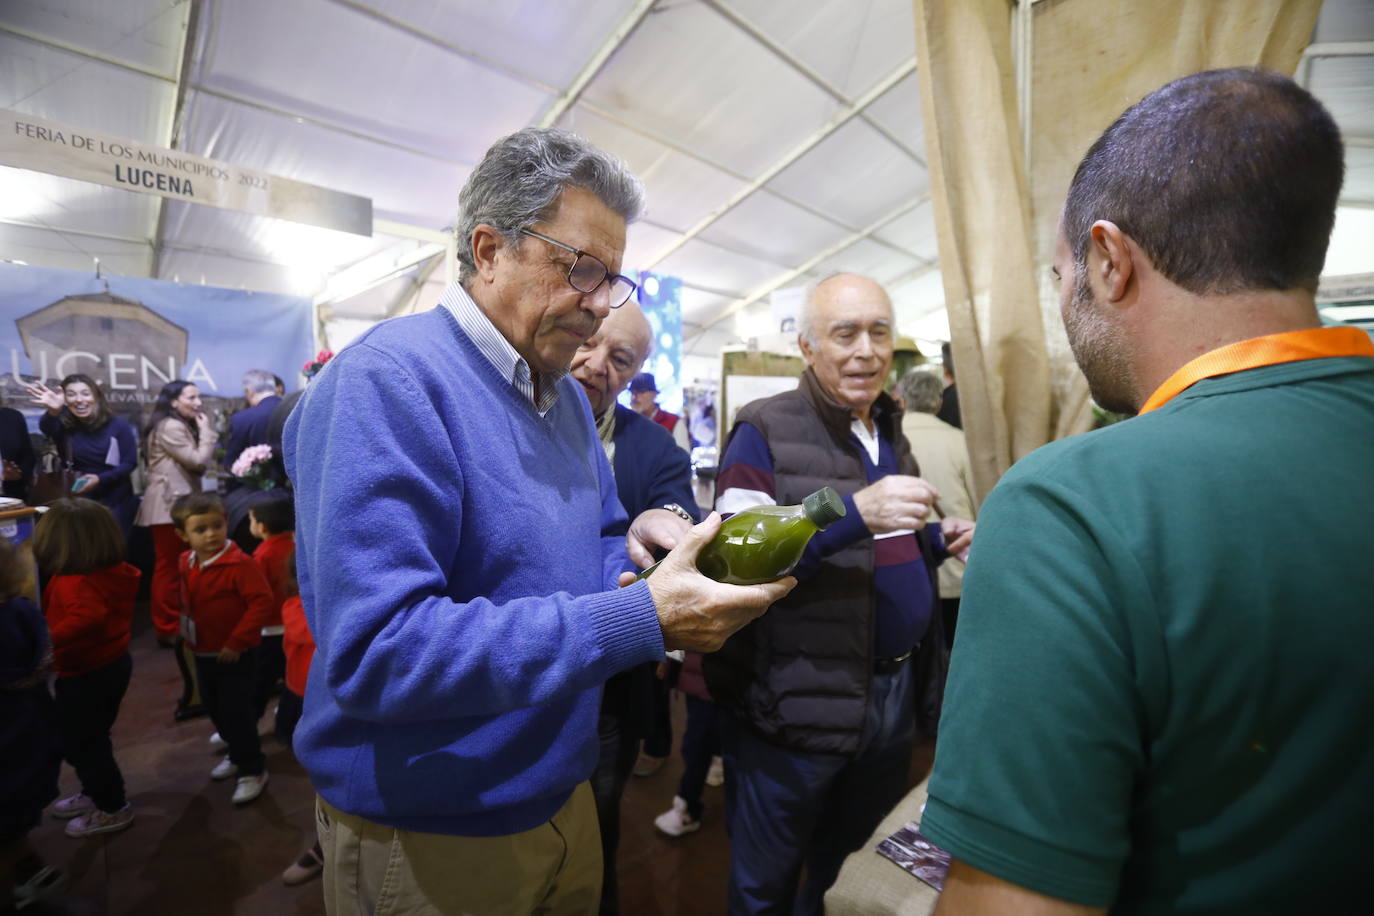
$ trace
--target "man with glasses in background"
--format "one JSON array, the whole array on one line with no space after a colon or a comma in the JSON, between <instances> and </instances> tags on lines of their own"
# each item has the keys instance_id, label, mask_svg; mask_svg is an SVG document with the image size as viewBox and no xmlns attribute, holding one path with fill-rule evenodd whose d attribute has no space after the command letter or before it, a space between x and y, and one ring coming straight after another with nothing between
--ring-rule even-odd
<instances>
[{"instance_id":1,"label":"man with glasses in background","mask_svg":"<svg viewBox=\"0 0 1374 916\"><path fill-rule=\"evenodd\" d=\"M591 912L599 904L602 864L589 777L598 758L597 719L601 685L617 672L679 647L710 650L789 591L793 580L745 589L712 582L694 570L695 553L716 531L716 517L694 527L667 509L649 509L628 526L587 402L567 370L575 354L636 288L618 272L627 224L641 211L642 188L624 165L570 132L528 128L496 142L459 194L460 277L431 312L381 323L339 354L313 382L287 424L284 449L297 500L298 569L305 613L318 645L295 747L320 796L317 808L327 912ZM674 547L653 577L618 590L630 557L647 566L650 546Z\"/></svg>"}]
</instances>

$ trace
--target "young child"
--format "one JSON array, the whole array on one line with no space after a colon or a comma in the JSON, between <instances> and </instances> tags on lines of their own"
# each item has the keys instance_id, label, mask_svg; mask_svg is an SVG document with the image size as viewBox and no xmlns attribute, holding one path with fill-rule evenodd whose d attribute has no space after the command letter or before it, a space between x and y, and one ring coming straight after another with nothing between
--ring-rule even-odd
<instances>
[{"instance_id":1,"label":"young child","mask_svg":"<svg viewBox=\"0 0 1374 916\"><path fill-rule=\"evenodd\" d=\"M274 495L250 508L250 532L262 541L252 554L265 575L273 593L273 615L262 631L262 641L258 651L254 703L257 716L262 718L271 697L277 693L284 671L282 606L290 594L286 562L294 547L294 505L290 495ZM289 742L289 736L283 736L279 711L277 726L273 729L280 739Z\"/></svg>"},{"instance_id":2,"label":"young child","mask_svg":"<svg viewBox=\"0 0 1374 916\"><path fill-rule=\"evenodd\" d=\"M268 780L254 716L253 697L256 647L261 639L261 629L273 613L271 588L258 565L228 538L226 512L222 500L215 493L191 493L178 497L170 512L180 538L190 547L178 563L182 598L182 635L194 655L199 687L210 718L228 745L228 756L210 772L214 780L238 776L232 801L243 805L259 797Z\"/></svg>"},{"instance_id":3,"label":"young child","mask_svg":"<svg viewBox=\"0 0 1374 916\"><path fill-rule=\"evenodd\" d=\"M277 724L286 742L290 743L302 711L308 673L315 649L315 643L306 621L296 579L295 550L287 556L288 596L281 609L284 627L283 644L285 659L285 689L282 693L277 716ZM318 838L283 874L283 882L289 886L302 884L320 874L323 869L323 855Z\"/></svg>"},{"instance_id":4,"label":"young child","mask_svg":"<svg viewBox=\"0 0 1374 916\"><path fill-rule=\"evenodd\" d=\"M77 838L128 829L135 814L127 800L122 774L115 759L110 734L131 677L132 663L128 650L135 599L141 571L124 561L125 544L117 519L106 506L85 498L67 498L54 501L35 527L33 550L41 572L49 578L43 593L43 607L53 644L56 695L65 759L76 771L82 790L55 803L53 815L68 820L66 835Z\"/></svg>"},{"instance_id":5,"label":"young child","mask_svg":"<svg viewBox=\"0 0 1374 916\"><path fill-rule=\"evenodd\" d=\"M31 562L7 539L0 536L0 913L12 906L21 909L60 892L65 882L60 872L42 862L28 842L27 834L40 823L43 809L57 796L61 754L58 714L47 684L51 657L47 628L37 607L24 593L32 594Z\"/></svg>"}]
</instances>

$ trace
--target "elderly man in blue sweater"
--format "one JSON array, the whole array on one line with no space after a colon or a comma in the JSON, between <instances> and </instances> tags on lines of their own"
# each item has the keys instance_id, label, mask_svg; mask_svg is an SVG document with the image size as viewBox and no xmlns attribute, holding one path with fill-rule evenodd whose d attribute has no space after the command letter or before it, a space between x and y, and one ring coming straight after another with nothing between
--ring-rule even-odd
<instances>
[{"instance_id":1,"label":"elderly man in blue sweater","mask_svg":"<svg viewBox=\"0 0 1374 916\"><path fill-rule=\"evenodd\" d=\"M597 717L602 684L615 673L679 647L710 650L789 591L794 580L747 588L712 583L694 569L695 554L716 531L717 516L693 527L666 509L650 509L628 526L585 396L566 373L576 351L635 289L619 271L627 223L641 211L642 189L621 163L567 131L531 128L497 141L460 193L460 279L430 312L382 323L359 338L317 376L286 426L286 462L296 486L299 581L307 618L318 645L295 747L319 794L318 826L325 858L324 893L329 913L585 913L596 909L601 885L601 856L589 777L598 758ZM646 565L651 547L677 544L652 578L632 583L627 555Z\"/></svg>"}]
</instances>

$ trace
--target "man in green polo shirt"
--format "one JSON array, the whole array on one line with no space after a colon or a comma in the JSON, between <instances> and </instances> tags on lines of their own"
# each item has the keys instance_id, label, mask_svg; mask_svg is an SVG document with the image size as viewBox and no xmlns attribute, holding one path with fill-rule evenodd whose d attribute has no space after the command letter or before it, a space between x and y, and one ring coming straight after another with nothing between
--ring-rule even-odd
<instances>
[{"instance_id":1,"label":"man in green polo shirt","mask_svg":"<svg viewBox=\"0 0 1374 916\"><path fill-rule=\"evenodd\" d=\"M1140 417L1050 445L1019 461L987 499L968 571L923 832L955 857L938 913L1345 913L1374 911L1363 886L1374 863L1374 343L1355 327L1321 328L1313 302L1343 174L1340 132L1317 100L1284 76L1252 69L1199 73L1169 84L1128 110L1092 147L1076 172L1063 213L1055 265L1070 344L1099 405Z\"/></svg>"}]
</instances>

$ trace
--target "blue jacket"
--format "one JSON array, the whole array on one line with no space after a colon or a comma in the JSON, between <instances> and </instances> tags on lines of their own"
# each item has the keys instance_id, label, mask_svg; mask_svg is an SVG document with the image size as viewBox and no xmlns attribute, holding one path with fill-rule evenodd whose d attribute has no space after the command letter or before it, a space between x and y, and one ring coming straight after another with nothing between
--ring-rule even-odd
<instances>
[{"instance_id":1,"label":"blue jacket","mask_svg":"<svg viewBox=\"0 0 1374 916\"><path fill-rule=\"evenodd\" d=\"M137 440L132 426L122 417L115 415L103 426L93 430L78 425L70 429L61 424L60 416L45 412L39 422L40 431L54 442L58 454L64 461L69 447L74 470L81 474L96 474L100 480L97 485L82 492L81 497L95 500L108 507L117 518L127 540L139 502L132 490L131 476L138 462ZM118 452L116 464L107 462L114 452Z\"/></svg>"},{"instance_id":2,"label":"blue jacket","mask_svg":"<svg viewBox=\"0 0 1374 916\"><path fill-rule=\"evenodd\" d=\"M692 493L690 459L663 426L617 403L613 440L615 444L614 469L616 486L620 501L631 519L648 509L676 502L698 519L701 514ZM647 738L654 723L654 694L656 662L648 662L619 673L605 684L601 712L617 717L620 731Z\"/></svg>"},{"instance_id":3,"label":"blue jacket","mask_svg":"<svg viewBox=\"0 0 1374 916\"><path fill-rule=\"evenodd\" d=\"M223 468L230 469L243 450L253 445L269 443L268 428L271 417L277 405L281 403L282 397L271 395L252 406L246 407L232 415L229 420L229 428L224 447Z\"/></svg>"},{"instance_id":4,"label":"blue jacket","mask_svg":"<svg viewBox=\"0 0 1374 916\"><path fill-rule=\"evenodd\" d=\"M630 519L648 509L676 502L698 519L700 514L692 492L690 459L662 426L617 403L615 407L616 417L613 439L615 444L614 473L618 496Z\"/></svg>"},{"instance_id":5,"label":"blue jacket","mask_svg":"<svg viewBox=\"0 0 1374 916\"><path fill-rule=\"evenodd\" d=\"M317 376L287 422L283 444L296 495L298 570L304 610L318 645L294 746L319 793L339 809L399 828L454 835L502 835L528 830L548 820L591 773L597 758L596 722L601 685L616 671L663 655L662 633L646 583L614 590L615 576L625 568L625 518L584 397L571 377L559 382L560 399L544 417L480 354L445 307L383 323L361 336Z\"/></svg>"}]
</instances>

